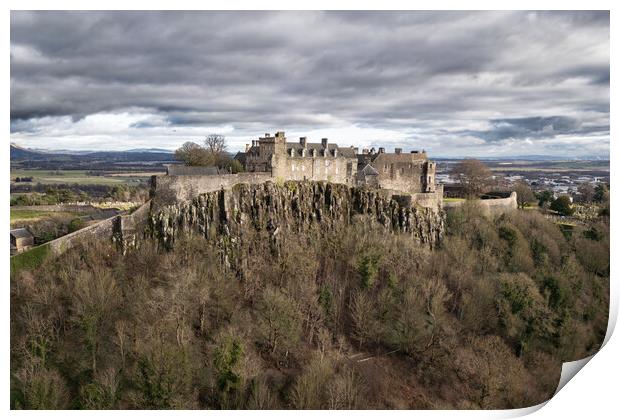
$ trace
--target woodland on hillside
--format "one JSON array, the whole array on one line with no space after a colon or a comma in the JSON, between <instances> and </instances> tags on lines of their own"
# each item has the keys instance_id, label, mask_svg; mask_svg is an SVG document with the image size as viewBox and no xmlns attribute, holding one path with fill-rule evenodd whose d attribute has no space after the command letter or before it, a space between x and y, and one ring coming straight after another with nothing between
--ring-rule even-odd
<instances>
[{"instance_id":1,"label":"woodland on hillside","mask_svg":"<svg viewBox=\"0 0 620 420\"><path fill-rule=\"evenodd\" d=\"M153 408L218 409L513 408L535 405L552 397L558 383L562 362L583 358L598 351L607 327L609 292L609 219L603 218L564 231L537 212L522 210L492 218L482 217L476 207L468 204L448 214L444 241L435 249L412 242L411 237L349 226L322 234L282 234L281 245L275 252L262 231L244 239L239 255L241 269L233 270L223 263L220 247L196 234L180 237L168 252L151 239L123 255L107 242L86 243L32 271L22 271L11 275L11 407L27 409L96 409Z\"/></svg>"}]
</instances>

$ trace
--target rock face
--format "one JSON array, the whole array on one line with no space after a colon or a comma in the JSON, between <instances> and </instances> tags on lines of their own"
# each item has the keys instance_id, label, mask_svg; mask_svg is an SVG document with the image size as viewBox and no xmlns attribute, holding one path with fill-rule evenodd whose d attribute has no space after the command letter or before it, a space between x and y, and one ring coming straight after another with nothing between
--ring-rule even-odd
<instances>
[{"instance_id":1,"label":"rock face","mask_svg":"<svg viewBox=\"0 0 620 420\"><path fill-rule=\"evenodd\" d=\"M239 184L228 190L220 190L199 195L187 202L181 202L153 209L149 217L149 231L167 248L172 247L179 232L193 230L212 240L220 240L224 237L227 244L238 242L250 230L266 232L275 243L279 234L284 231L301 232L315 229L326 234L334 229L353 224L377 225L390 232L410 235L414 241L433 247L441 241L444 230L444 215L441 209L422 208L411 205L408 196L391 195L385 191L367 189L323 182L291 181L281 184L270 182L259 184Z\"/></svg>"}]
</instances>

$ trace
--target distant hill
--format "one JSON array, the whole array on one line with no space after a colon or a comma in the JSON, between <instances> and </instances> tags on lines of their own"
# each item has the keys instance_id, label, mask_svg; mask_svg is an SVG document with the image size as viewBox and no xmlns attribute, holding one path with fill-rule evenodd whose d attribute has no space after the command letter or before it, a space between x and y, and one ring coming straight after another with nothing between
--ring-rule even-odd
<instances>
[{"instance_id":1,"label":"distant hill","mask_svg":"<svg viewBox=\"0 0 620 420\"><path fill-rule=\"evenodd\" d=\"M61 150L57 151L28 149L12 143L10 153L11 167L51 169L102 169L109 166L126 168L132 166L151 166L174 162L174 153L163 149L135 149L123 151L69 151Z\"/></svg>"},{"instance_id":2,"label":"distant hill","mask_svg":"<svg viewBox=\"0 0 620 420\"><path fill-rule=\"evenodd\" d=\"M54 154L50 154L37 151L30 149L24 148L15 144L11 144L10 157L11 161L15 160L34 159L45 159L50 157L55 155Z\"/></svg>"}]
</instances>

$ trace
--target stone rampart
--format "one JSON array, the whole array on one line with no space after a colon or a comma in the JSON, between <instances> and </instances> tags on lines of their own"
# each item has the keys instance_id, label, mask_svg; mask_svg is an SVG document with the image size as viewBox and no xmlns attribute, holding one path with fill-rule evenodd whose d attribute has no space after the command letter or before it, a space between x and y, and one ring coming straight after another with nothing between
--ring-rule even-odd
<instances>
[{"instance_id":1,"label":"stone rampart","mask_svg":"<svg viewBox=\"0 0 620 420\"><path fill-rule=\"evenodd\" d=\"M151 196L154 207L158 208L163 205L168 205L178 202L185 202L201 194L215 191L223 189L226 190L230 189L237 184L259 184L273 179L270 173L264 172L253 172L251 173L245 173L218 175L196 176L191 175L183 176L153 176L151 183Z\"/></svg>"},{"instance_id":2,"label":"stone rampart","mask_svg":"<svg viewBox=\"0 0 620 420\"><path fill-rule=\"evenodd\" d=\"M512 192L508 198L489 199L479 200L473 200L477 206L479 206L483 214L489 216L493 216L507 212L513 211L518 209L517 196L516 192ZM449 210L461 207L461 206L468 201L465 200L461 201L443 202L443 207L445 210Z\"/></svg>"},{"instance_id":3,"label":"stone rampart","mask_svg":"<svg viewBox=\"0 0 620 420\"><path fill-rule=\"evenodd\" d=\"M59 255L82 241L91 240L111 239L113 234L115 222L121 216L114 216L79 230L56 239L46 243L50 251L54 255Z\"/></svg>"}]
</instances>

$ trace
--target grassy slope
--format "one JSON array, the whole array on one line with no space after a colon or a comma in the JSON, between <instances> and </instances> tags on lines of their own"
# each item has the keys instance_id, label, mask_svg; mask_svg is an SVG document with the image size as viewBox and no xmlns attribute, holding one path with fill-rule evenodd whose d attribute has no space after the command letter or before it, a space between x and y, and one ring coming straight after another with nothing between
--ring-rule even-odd
<instances>
[{"instance_id":1,"label":"grassy slope","mask_svg":"<svg viewBox=\"0 0 620 420\"><path fill-rule=\"evenodd\" d=\"M24 269L29 269L38 268L45 259L49 253L49 245L43 244L17 255L11 257L10 264L11 274L14 275Z\"/></svg>"}]
</instances>

